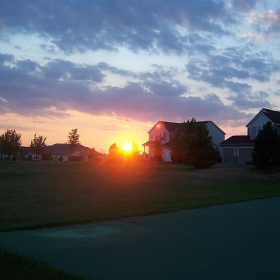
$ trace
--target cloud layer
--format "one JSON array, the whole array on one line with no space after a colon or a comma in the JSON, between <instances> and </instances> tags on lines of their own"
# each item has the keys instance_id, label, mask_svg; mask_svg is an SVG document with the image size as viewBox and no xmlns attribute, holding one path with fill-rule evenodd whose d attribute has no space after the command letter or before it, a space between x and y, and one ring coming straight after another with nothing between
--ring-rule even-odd
<instances>
[{"instance_id":1,"label":"cloud layer","mask_svg":"<svg viewBox=\"0 0 280 280\"><path fill-rule=\"evenodd\" d=\"M12 112L26 116L38 115L56 117L67 117L67 110L74 110L95 115L109 115L141 121L168 120L185 120L192 117L199 119L210 119L219 123L251 117L250 112L266 107L279 109L279 59L277 46L279 42L280 8L276 1L261 1L257 0L243 1L237 0L227 1L217 0L131 1L127 0L39 1L2 0L0 12L1 51L0 56L0 111L2 115ZM107 54L113 54L125 63L116 62ZM33 38L27 52L28 43L23 38ZM132 61L126 59L126 53L131 53ZM101 59L90 59L94 56Z\"/></svg>"}]
</instances>

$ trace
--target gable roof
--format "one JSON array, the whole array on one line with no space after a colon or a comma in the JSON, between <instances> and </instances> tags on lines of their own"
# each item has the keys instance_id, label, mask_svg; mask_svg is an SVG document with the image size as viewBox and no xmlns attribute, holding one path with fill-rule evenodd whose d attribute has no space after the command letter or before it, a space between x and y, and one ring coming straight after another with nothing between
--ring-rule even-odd
<instances>
[{"instance_id":1,"label":"gable roof","mask_svg":"<svg viewBox=\"0 0 280 280\"><path fill-rule=\"evenodd\" d=\"M70 152L69 148L70 144L63 144L57 143L50 146L46 146L44 150L44 152L47 152L52 154L53 155L69 155L70 153ZM88 147L79 144L76 149L76 151L78 151L85 155L87 155L93 150ZM32 151L30 147L21 147L20 149L23 154L26 155ZM97 156L102 155L102 154L96 151L94 151L95 155Z\"/></svg>"},{"instance_id":2,"label":"gable roof","mask_svg":"<svg viewBox=\"0 0 280 280\"><path fill-rule=\"evenodd\" d=\"M280 111L276 111L268 109L266 109L262 112L276 125L280 125Z\"/></svg>"},{"instance_id":3,"label":"gable roof","mask_svg":"<svg viewBox=\"0 0 280 280\"><path fill-rule=\"evenodd\" d=\"M250 136L246 135L239 135L235 136L232 136L219 144L222 146L226 146L241 145L250 145L250 146L254 145L254 140L252 140L251 141Z\"/></svg>"},{"instance_id":4,"label":"gable roof","mask_svg":"<svg viewBox=\"0 0 280 280\"><path fill-rule=\"evenodd\" d=\"M258 114L246 125L246 127L250 126L250 124L262 114L266 116L274 125L280 125L280 111L277 111L265 108L262 108Z\"/></svg>"},{"instance_id":5,"label":"gable roof","mask_svg":"<svg viewBox=\"0 0 280 280\"><path fill-rule=\"evenodd\" d=\"M148 133L154 129L154 127L158 125L159 124L163 125L168 131L172 133L176 131L177 130L182 128L184 124L184 122L180 123L173 122L159 121L150 129L150 131ZM211 121L196 121L196 123L206 125L206 124L211 122L214 126L218 128L221 132L225 134L218 126Z\"/></svg>"}]
</instances>

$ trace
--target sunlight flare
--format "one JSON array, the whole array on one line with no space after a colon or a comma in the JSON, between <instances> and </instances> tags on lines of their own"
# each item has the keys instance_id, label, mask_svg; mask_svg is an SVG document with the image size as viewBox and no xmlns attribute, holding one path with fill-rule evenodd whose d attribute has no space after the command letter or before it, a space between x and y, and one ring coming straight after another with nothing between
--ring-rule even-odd
<instances>
[{"instance_id":1,"label":"sunlight flare","mask_svg":"<svg viewBox=\"0 0 280 280\"><path fill-rule=\"evenodd\" d=\"M124 142L122 145L122 149L126 152L130 152L132 149L132 145L133 147L132 142Z\"/></svg>"}]
</instances>

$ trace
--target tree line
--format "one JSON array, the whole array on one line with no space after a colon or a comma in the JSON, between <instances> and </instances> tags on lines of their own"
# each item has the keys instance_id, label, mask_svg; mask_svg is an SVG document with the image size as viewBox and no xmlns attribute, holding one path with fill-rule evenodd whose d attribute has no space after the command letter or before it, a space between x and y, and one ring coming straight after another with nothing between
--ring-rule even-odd
<instances>
[{"instance_id":1,"label":"tree line","mask_svg":"<svg viewBox=\"0 0 280 280\"><path fill-rule=\"evenodd\" d=\"M175 133L172 137L169 144L171 152L171 158L174 163L182 163L187 164L195 168L208 168L214 165L217 161L220 155L218 149L214 148L212 142L212 138L206 126L197 122L194 118L184 123ZM277 130L271 122L267 122L258 133L254 143L254 148L252 154L252 164L261 169L270 169L280 166L280 136ZM0 138L0 153L7 154L10 158L19 152L21 145L21 135L14 130L7 130ZM114 143L110 146L109 151L108 160L111 161L121 160L130 158L140 160L141 158L137 145L133 142L132 150L128 153L126 153ZM46 146L46 137L35 134L30 144L31 150L37 155L42 155ZM69 150L72 154L80 143L79 139L78 128L71 130L68 135ZM154 150L155 159L160 160L162 156L162 146L159 139L155 141Z\"/></svg>"},{"instance_id":2,"label":"tree line","mask_svg":"<svg viewBox=\"0 0 280 280\"><path fill-rule=\"evenodd\" d=\"M21 134L16 132L16 130L8 129L7 129L5 133L0 136L0 153L8 155L9 159L14 158L14 160L19 153L22 144L21 139L22 135ZM35 134L33 139L31 139L31 142L29 146L30 147L32 152L37 155L42 155L44 152L45 147L47 146L46 141L47 137L42 136L44 135L39 135ZM70 131L68 135L68 139L67 144L69 144L69 152L74 153L78 145L80 144L78 130L79 129L75 128Z\"/></svg>"}]
</instances>

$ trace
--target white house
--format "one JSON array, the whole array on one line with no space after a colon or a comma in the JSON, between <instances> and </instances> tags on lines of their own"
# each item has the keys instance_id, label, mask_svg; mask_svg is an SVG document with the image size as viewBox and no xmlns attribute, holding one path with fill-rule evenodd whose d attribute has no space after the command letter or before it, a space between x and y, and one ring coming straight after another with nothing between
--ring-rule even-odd
<instances>
[{"instance_id":1,"label":"white house","mask_svg":"<svg viewBox=\"0 0 280 280\"><path fill-rule=\"evenodd\" d=\"M160 140L162 147L162 157L163 161L167 162L171 162L171 151L169 147L169 143L172 136L184 123L179 123L162 121L158 121L151 129L148 133L149 135L149 140L143 144L144 150L145 159L150 160L148 159L154 158L154 149L156 141ZM220 148L219 144L225 139L225 133L215 124L211 121L203 121L201 122L196 122L206 125L210 135L212 136L212 142L215 147Z\"/></svg>"},{"instance_id":2,"label":"white house","mask_svg":"<svg viewBox=\"0 0 280 280\"><path fill-rule=\"evenodd\" d=\"M252 161L252 154L254 147L254 140L258 134L259 130L261 130L264 124L270 121L277 130L280 135L280 111L276 111L264 108L246 125L247 129L247 135L243 135L233 136L224 141L220 143L221 148L222 160L223 163L229 163L244 164Z\"/></svg>"}]
</instances>

